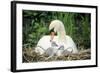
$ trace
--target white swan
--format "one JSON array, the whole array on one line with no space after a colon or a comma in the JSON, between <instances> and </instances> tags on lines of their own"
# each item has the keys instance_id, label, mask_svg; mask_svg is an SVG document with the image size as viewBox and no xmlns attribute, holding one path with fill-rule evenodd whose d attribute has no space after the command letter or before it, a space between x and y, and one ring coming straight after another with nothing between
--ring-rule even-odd
<instances>
[{"instance_id":1,"label":"white swan","mask_svg":"<svg viewBox=\"0 0 100 73\"><path fill-rule=\"evenodd\" d=\"M47 49L48 51L47 52L50 56L54 55L56 52L56 55L60 56L61 55L65 52L63 51L67 51L73 53L77 53L78 51L74 42L70 36L66 35L65 28L64 29L64 24L59 20L54 20L50 23L49 27L49 31L50 30L54 29L54 32L57 32L57 36L54 36L53 40L52 41L53 41L58 45L54 47L52 47L51 41L49 40L51 40L51 36L50 35L46 35L44 36L39 40L35 49L35 51L41 54L44 54L46 51ZM63 49L59 49L59 47L60 47L63 46ZM48 49L50 49L49 51Z\"/></svg>"}]
</instances>

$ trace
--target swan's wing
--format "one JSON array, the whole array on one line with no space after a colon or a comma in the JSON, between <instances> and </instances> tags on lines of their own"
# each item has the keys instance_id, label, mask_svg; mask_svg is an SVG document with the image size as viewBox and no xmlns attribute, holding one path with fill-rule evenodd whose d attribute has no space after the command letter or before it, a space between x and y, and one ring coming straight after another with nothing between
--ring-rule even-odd
<instances>
[{"instance_id":1,"label":"swan's wing","mask_svg":"<svg viewBox=\"0 0 100 73\"><path fill-rule=\"evenodd\" d=\"M38 42L37 46L40 46L46 50L47 50L47 47L48 49L51 45L50 38L50 36L44 36L41 38L40 39Z\"/></svg>"},{"instance_id":2,"label":"swan's wing","mask_svg":"<svg viewBox=\"0 0 100 73\"><path fill-rule=\"evenodd\" d=\"M40 53L41 54L45 53L45 49L46 51L51 45L50 40L50 36L43 36L43 37L39 39L41 40L39 40L35 49L35 51Z\"/></svg>"},{"instance_id":3,"label":"swan's wing","mask_svg":"<svg viewBox=\"0 0 100 73\"><path fill-rule=\"evenodd\" d=\"M68 48L69 50L69 48L73 50L72 53L77 53L78 51L75 43L71 37L70 36L66 36L66 43L65 41L66 45L65 43L66 50Z\"/></svg>"}]
</instances>

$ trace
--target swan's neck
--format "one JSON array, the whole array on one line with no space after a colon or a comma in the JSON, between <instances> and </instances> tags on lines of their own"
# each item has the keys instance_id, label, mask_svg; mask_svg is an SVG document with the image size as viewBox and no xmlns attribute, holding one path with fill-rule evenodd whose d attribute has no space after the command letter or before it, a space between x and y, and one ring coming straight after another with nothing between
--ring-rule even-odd
<instances>
[{"instance_id":1,"label":"swan's neck","mask_svg":"<svg viewBox=\"0 0 100 73\"><path fill-rule=\"evenodd\" d=\"M60 42L65 42L66 38L66 34L63 30L63 32L58 32L57 35L58 33L58 38Z\"/></svg>"}]
</instances>

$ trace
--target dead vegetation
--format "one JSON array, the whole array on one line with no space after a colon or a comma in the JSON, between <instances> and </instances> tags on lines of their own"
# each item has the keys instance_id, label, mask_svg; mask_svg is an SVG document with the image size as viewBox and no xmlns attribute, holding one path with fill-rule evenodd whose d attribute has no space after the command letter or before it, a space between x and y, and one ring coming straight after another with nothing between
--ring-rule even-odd
<instances>
[{"instance_id":1,"label":"dead vegetation","mask_svg":"<svg viewBox=\"0 0 100 73\"><path fill-rule=\"evenodd\" d=\"M47 61L45 62L54 61L62 61L60 60L65 61L78 60L84 60L91 59L91 50L90 49L84 50L80 50L79 53L75 54L69 54L61 56L57 57L59 56L55 56L48 58L48 55L45 54L41 55L40 54L35 52L32 48L25 48L27 49L23 49L23 56L22 54L23 59L23 63L28 63L35 62L39 62L44 61L42 62Z\"/></svg>"}]
</instances>

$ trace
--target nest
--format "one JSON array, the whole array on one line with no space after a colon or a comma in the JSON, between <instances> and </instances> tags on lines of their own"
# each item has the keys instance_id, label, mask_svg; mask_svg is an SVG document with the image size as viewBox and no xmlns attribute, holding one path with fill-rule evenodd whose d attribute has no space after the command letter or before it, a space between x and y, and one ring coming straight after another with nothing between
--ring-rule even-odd
<instances>
[{"instance_id":1,"label":"nest","mask_svg":"<svg viewBox=\"0 0 100 73\"><path fill-rule=\"evenodd\" d=\"M44 62L57 61L62 61L60 60L65 61L79 60L84 60L91 59L91 50L90 49L84 50L80 50L79 53L75 54L73 54L71 53L60 56L53 55L55 56L50 57L46 54L40 55L40 54L35 52L34 49L30 48L25 48L27 49L23 49L23 53L22 57L23 59L23 63L27 63L38 62Z\"/></svg>"}]
</instances>

